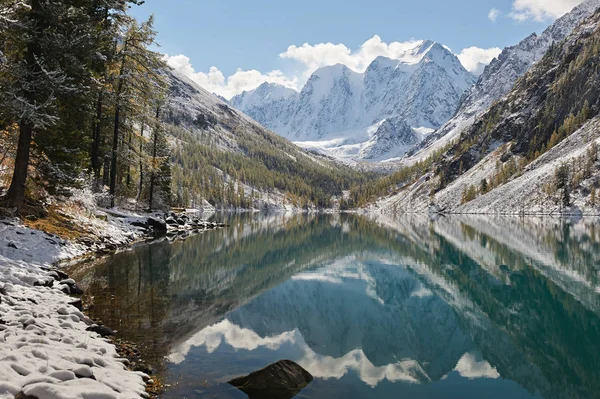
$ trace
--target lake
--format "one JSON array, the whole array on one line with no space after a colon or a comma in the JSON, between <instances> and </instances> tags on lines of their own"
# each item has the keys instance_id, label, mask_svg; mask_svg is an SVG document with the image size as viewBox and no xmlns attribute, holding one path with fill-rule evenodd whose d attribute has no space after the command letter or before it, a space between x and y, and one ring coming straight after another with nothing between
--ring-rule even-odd
<instances>
[{"instance_id":1,"label":"lake","mask_svg":"<svg viewBox=\"0 0 600 399\"><path fill-rule=\"evenodd\" d=\"M591 398L600 397L600 228L594 219L571 220L461 216L435 218L338 215L215 215L213 220L229 223L231 227L172 241L165 239L79 266L70 271L86 290L85 300L90 306L88 313L119 331L119 337L137 343L143 356L169 386L163 398L247 398L226 381L253 372L281 359L292 359L311 373L315 378L296 398Z\"/></svg>"}]
</instances>

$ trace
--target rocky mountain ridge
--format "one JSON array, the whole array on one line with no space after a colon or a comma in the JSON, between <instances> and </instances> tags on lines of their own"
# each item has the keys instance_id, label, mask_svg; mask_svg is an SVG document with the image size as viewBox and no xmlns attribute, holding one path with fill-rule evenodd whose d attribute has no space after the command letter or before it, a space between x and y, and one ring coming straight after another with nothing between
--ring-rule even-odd
<instances>
[{"instance_id":1,"label":"rocky mountain ridge","mask_svg":"<svg viewBox=\"0 0 600 399\"><path fill-rule=\"evenodd\" d=\"M587 0L557 20L539 35L534 33L515 45L503 49L502 53L486 67L474 86L468 91L455 115L434 133L430 135L413 151L413 155L406 160L407 163L412 163L429 156L459 136L461 132L473 124L476 118L484 112L496 101L500 99L510 91L519 78L523 76L532 66L542 58L553 43L557 43L563 40L585 19L592 15L600 6L600 0Z\"/></svg>"},{"instance_id":2,"label":"rocky mountain ridge","mask_svg":"<svg viewBox=\"0 0 600 399\"><path fill-rule=\"evenodd\" d=\"M600 83L596 72L600 64L600 10L578 26L564 41L551 45L546 55L529 70L516 84L513 90L462 131L461 136L436 158L427 173L390 198L382 200L386 207L400 211L471 213L535 214L599 214L596 191L600 186L600 166L598 161L600 94Z\"/></svg>"}]
</instances>

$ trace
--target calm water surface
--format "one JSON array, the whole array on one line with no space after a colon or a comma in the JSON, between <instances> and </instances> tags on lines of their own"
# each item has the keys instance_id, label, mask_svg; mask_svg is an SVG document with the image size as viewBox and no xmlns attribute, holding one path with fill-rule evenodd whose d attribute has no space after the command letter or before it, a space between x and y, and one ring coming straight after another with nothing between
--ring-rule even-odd
<instances>
[{"instance_id":1,"label":"calm water surface","mask_svg":"<svg viewBox=\"0 0 600 399\"><path fill-rule=\"evenodd\" d=\"M225 217L232 227L171 242L165 240L124 252L91 264L78 266L74 275L86 289L91 313L118 330L121 337L139 343L144 356L171 386L163 398L246 398L245 394L229 386L227 381L287 358L300 364L316 378L297 397L302 398L600 398L600 230L595 219L563 222L557 220L478 217L376 219L356 216L264 216Z\"/></svg>"}]
</instances>

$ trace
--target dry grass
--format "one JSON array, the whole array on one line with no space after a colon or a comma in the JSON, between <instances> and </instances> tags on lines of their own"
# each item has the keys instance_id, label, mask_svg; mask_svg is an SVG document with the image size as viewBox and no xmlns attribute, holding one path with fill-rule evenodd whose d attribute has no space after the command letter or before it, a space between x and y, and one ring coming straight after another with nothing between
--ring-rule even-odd
<instances>
[{"instance_id":1,"label":"dry grass","mask_svg":"<svg viewBox=\"0 0 600 399\"><path fill-rule=\"evenodd\" d=\"M76 225L58 206L53 205L49 207L44 216L35 220L28 220L26 217L23 221L27 227L45 232L56 235L65 240L76 241L79 239L90 236L90 233L80 226ZM40 212L33 212L36 210L29 210L31 213L22 213L26 215L31 214L35 215Z\"/></svg>"}]
</instances>

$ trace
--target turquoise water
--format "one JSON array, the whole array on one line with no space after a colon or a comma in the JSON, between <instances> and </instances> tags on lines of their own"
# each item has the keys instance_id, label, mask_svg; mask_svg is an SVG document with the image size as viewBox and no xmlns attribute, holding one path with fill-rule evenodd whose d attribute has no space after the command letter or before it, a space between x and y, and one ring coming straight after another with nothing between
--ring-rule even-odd
<instances>
[{"instance_id":1,"label":"turquoise water","mask_svg":"<svg viewBox=\"0 0 600 399\"><path fill-rule=\"evenodd\" d=\"M296 397L309 398L600 398L600 233L595 220L561 221L556 220L478 217L452 217L435 219L412 217L394 219L353 216L254 216L226 217L231 227L172 242L165 240L133 249L78 269L76 276L87 289L90 312L121 332L120 337L139 343L143 355L169 385L164 398L246 398L245 394L226 384L230 378L244 375L282 359L295 360L316 378Z\"/></svg>"}]
</instances>

